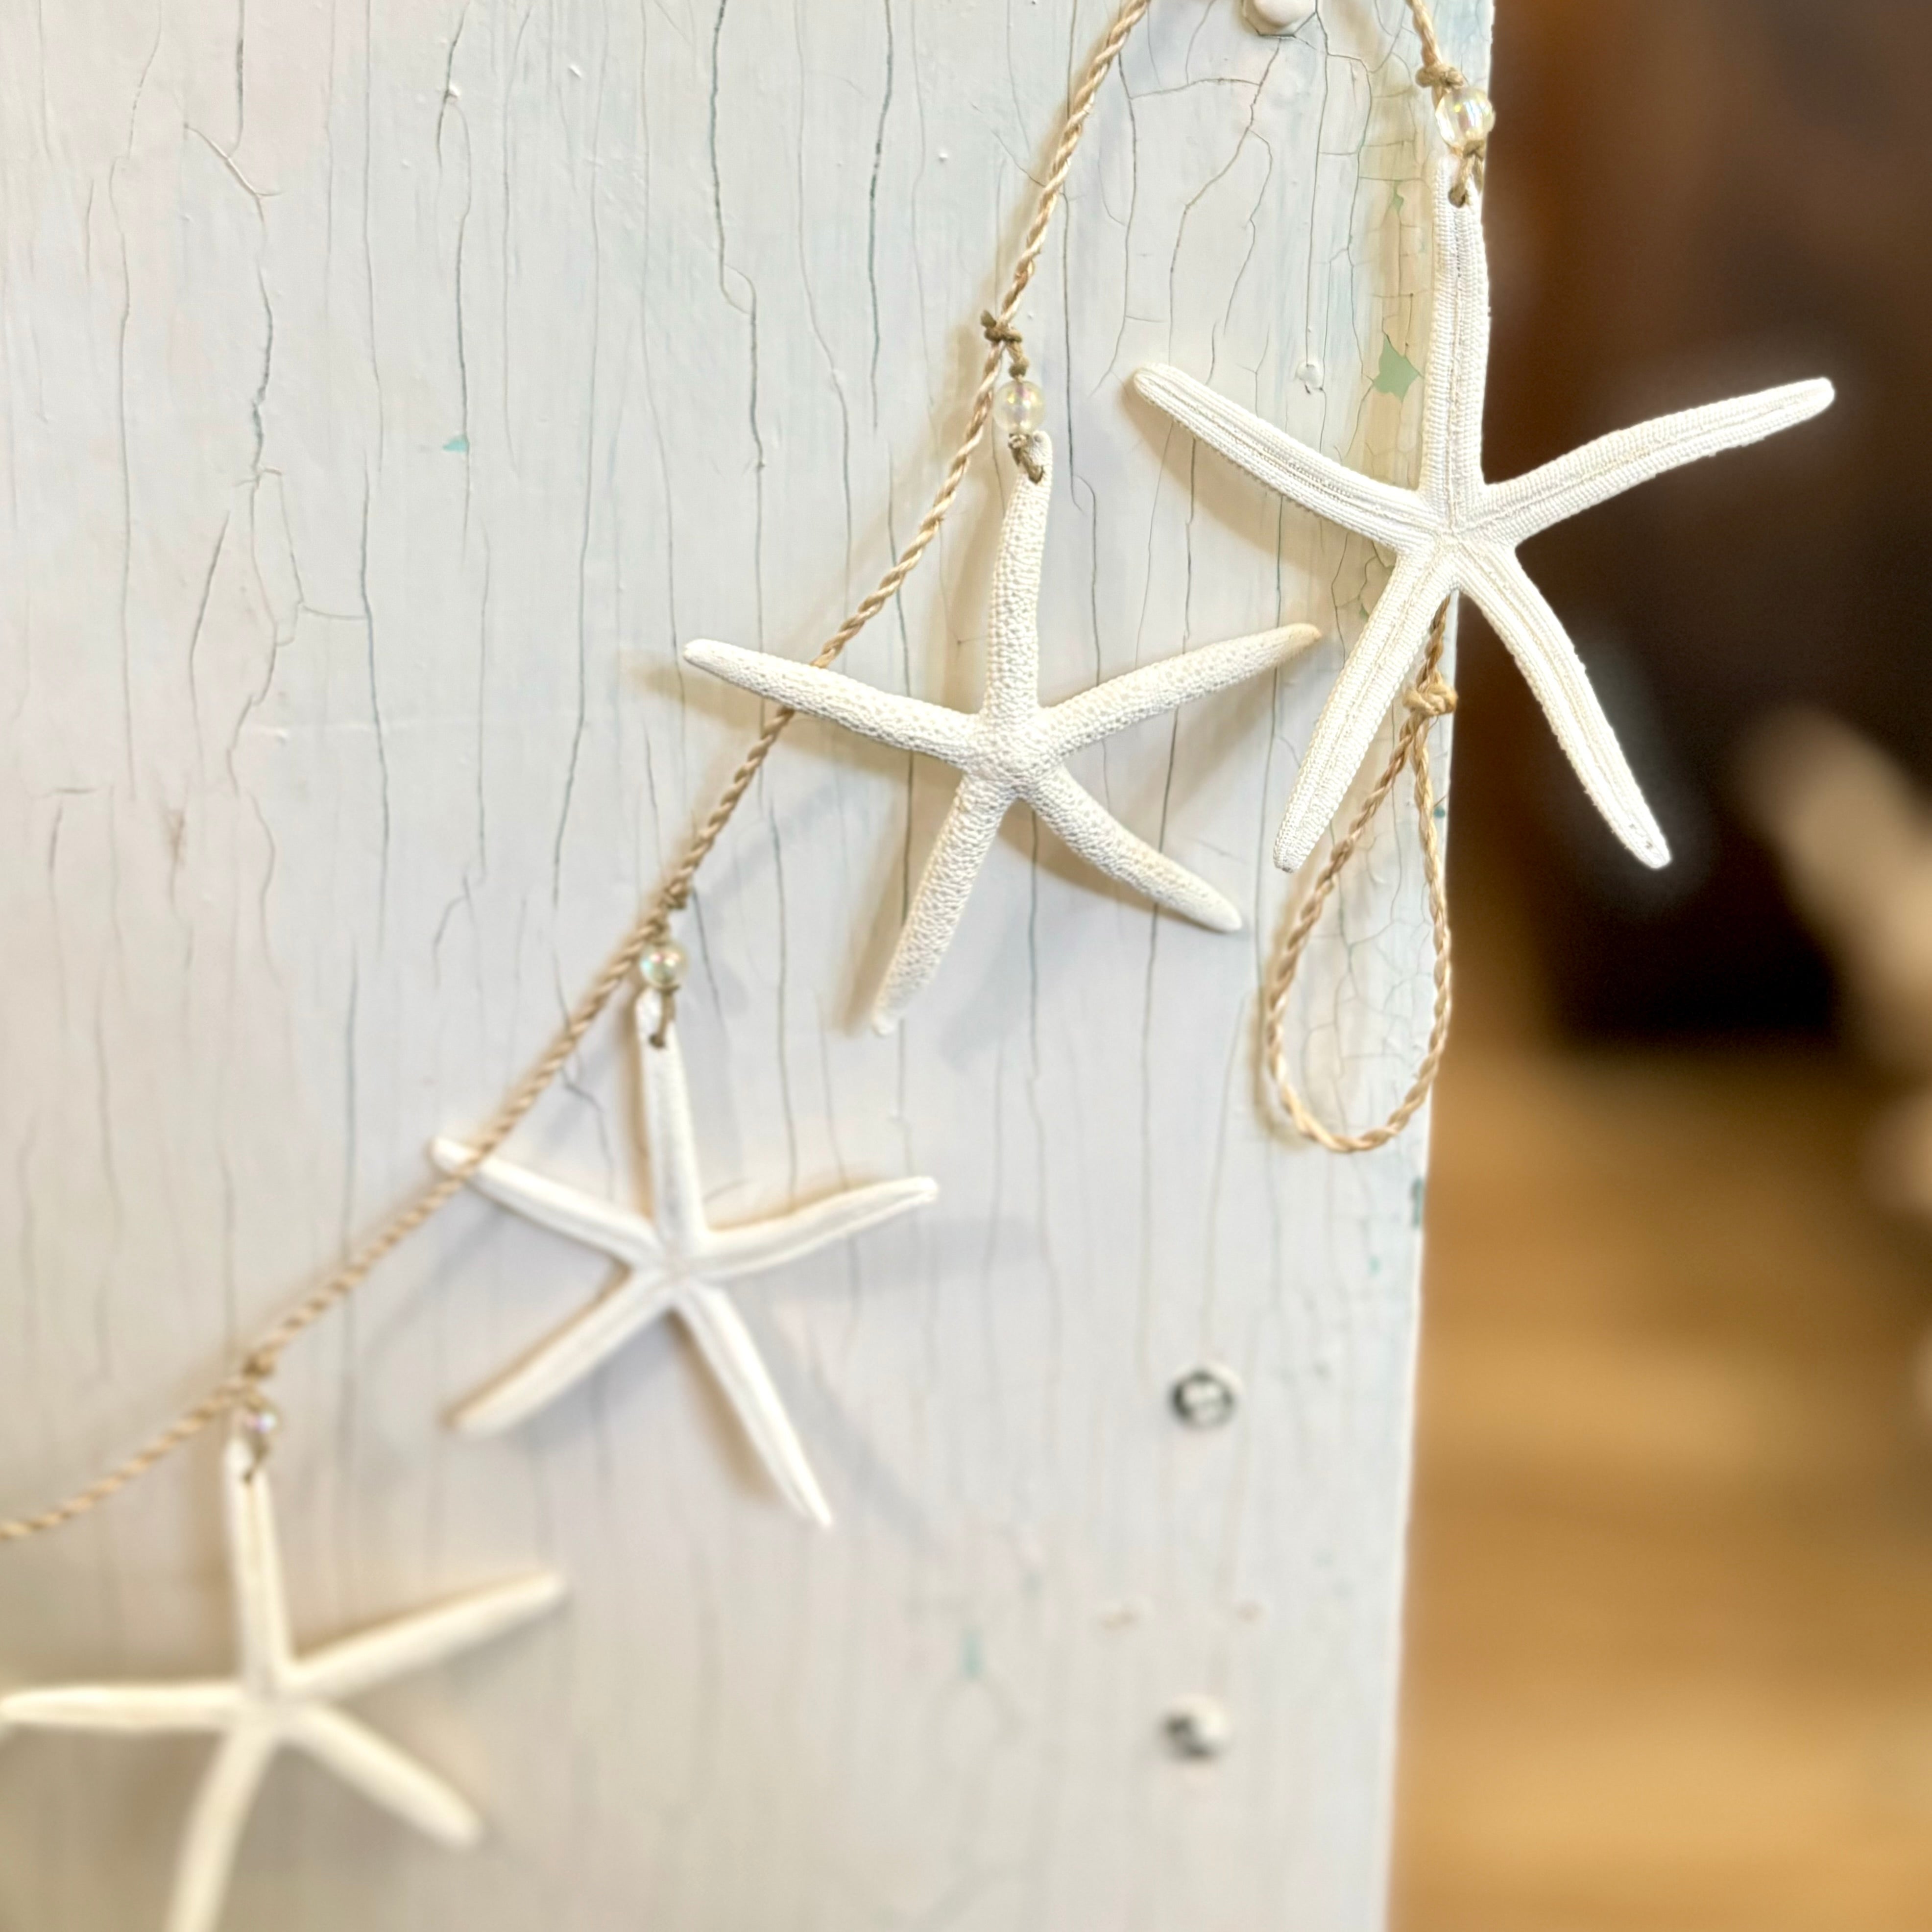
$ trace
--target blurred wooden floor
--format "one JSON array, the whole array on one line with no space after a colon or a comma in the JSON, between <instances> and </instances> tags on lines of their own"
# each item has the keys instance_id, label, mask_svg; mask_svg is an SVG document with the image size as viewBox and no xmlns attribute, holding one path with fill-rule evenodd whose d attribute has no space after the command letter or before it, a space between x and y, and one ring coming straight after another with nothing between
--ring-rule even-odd
<instances>
[{"instance_id":1,"label":"blurred wooden floor","mask_svg":"<svg viewBox=\"0 0 1932 1932\"><path fill-rule=\"evenodd\" d=\"M1932 1236L1890 1223L1866 1203L1858 1172L1861 1139L1880 1094L1850 1065L1820 1052L1576 1056L1544 1043L1508 946L1472 932L1462 982L1468 1010L1436 1113L1396 1932L1909 1932L1932 1928L1932 1437L1912 1407L1912 1353L1932 1318Z\"/></svg>"}]
</instances>

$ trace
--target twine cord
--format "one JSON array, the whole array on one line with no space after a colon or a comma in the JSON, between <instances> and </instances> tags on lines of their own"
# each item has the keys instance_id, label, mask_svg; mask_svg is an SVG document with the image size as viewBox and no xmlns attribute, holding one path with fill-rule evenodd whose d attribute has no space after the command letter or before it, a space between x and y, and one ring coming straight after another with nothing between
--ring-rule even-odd
<instances>
[{"instance_id":1,"label":"twine cord","mask_svg":"<svg viewBox=\"0 0 1932 1932\"><path fill-rule=\"evenodd\" d=\"M381 1263L453 1202L479 1166L500 1148L549 1088L650 949L669 942L672 919L688 908L699 872L796 713L779 706L763 727L654 896L568 1013L552 1040L470 1144L466 1159L415 1195L308 1296L283 1315L249 1349L239 1366L147 1442L86 1486L38 1513L0 1522L0 1546L40 1535L87 1515L145 1476L221 1418L238 1414L266 1401L263 1391L290 1345L354 1293ZM810 662L826 668L888 604L919 566L951 510L988 424L1003 360L1020 376L1028 366L1014 318L1034 274L1076 151L1104 81L1153 0L1124 0L1067 101L1060 135L1000 304L982 320L988 344L963 431L929 507L904 550Z\"/></svg>"},{"instance_id":2,"label":"twine cord","mask_svg":"<svg viewBox=\"0 0 1932 1932\"><path fill-rule=\"evenodd\" d=\"M1441 673L1450 602L1446 599L1434 618L1418 680L1403 694L1404 715L1389 760L1345 832L1336 839L1270 964L1262 998L1264 1065L1283 1109L1300 1136L1333 1153L1351 1155L1372 1151L1396 1139L1421 1108L1435 1084L1447 1046L1452 1009L1451 945L1441 836L1427 742L1433 723L1454 713L1457 694ZM1310 939L1336 884L1382 807L1392 796L1405 769L1411 770L1430 908L1434 959L1434 1006L1429 1042L1406 1094L1381 1125L1358 1133L1330 1127L1315 1115L1299 1094L1289 1064L1286 1018L1289 999Z\"/></svg>"},{"instance_id":3,"label":"twine cord","mask_svg":"<svg viewBox=\"0 0 1932 1932\"><path fill-rule=\"evenodd\" d=\"M1450 94L1470 86L1466 75L1445 58L1428 0L1408 0L1408 8L1421 47L1423 58L1415 76L1418 85L1429 90L1438 109ZM1472 191L1480 195L1485 184L1489 135L1486 131L1470 134L1450 143L1457 158L1457 172L1450 191L1452 200L1458 207L1466 204Z\"/></svg>"}]
</instances>

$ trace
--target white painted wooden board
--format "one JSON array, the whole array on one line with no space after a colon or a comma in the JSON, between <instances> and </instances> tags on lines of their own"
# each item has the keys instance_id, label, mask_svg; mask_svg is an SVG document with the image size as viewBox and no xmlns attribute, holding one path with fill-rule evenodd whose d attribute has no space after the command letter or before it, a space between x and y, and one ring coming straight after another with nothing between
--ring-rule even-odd
<instances>
[{"instance_id":1,"label":"white painted wooden board","mask_svg":"<svg viewBox=\"0 0 1932 1932\"><path fill-rule=\"evenodd\" d=\"M679 637L807 652L922 512L980 345L971 319L995 292L1070 72L1105 24L1106 0L0 0L0 1510L35 1503L90 1473L222 1372L233 1348L424 1174L436 1133L486 1113L608 946L734 760L758 716L740 694L680 671ZM304 1930L1366 1932L1382 1919L1424 1138L1341 1163L1270 1133L1256 1102L1253 988L1286 886L1268 847L1335 647L1087 755L1082 776L1141 831L1259 915L1228 940L1185 927L1106 888L1016 816L944 973L898 1038L862 1024L911 878L945 808L950 775L803 724L776 757L712 867L687 934L698 962L680 1013L721 1221L839 1184L930 1172L940 1203L742 1298L840 1517L838 1535L803 1526L773 1498L674 1338L647 1338L588 1393L510 1439L460 1443L438 1418L601 1281L600 1264L478 1202L462 1202L290 1360L277 1474L298 1628L326 1635L540 1562L574 1580L560 1618L370 1706L386 1731L451 1775L494 1821L466 1859L422 1845L324 1778L279 1768L244 1847L226 1924ZM1404 476L1412 468L1427 267L1425 128L1401 0L1334 0L1294 37L1266 40L1244 25L1238 0L1160 0L1106 93L1024 318L1060 453L1043 610L1048 696L1190 644L1306 615L1348 634L1383 574L1367 548L1286 510L1170 430L1124 380L1141 359L1180 364L1352 462ZM223 1667L229 1654L213 1452L206 1444L87 1524L0 1558L0 1684ZM204 1744L16 1737L0 1747L0 1928L6 1932L156 1926ZM1319 1096L1364 1117L1399 1091L1426 1020L1426 927L1413 842L1384 836L1349 889L1341 938L1318 947L1306 1018ZM927 574L850 653L856 676L970 698L1002 477L988 454ZM562 1178L620 1193L635 1186L634 1096L608 1025L518 1139L515 1151ZM1178 1428L1166 1406L1173 1378L1205 1358L1240 1370L1238 1421L1219 1434ZM1211 1692L1237 1728L1225 1760L1177 1762L1160 1721L1173 1699ZM1439 9L1452 52L1480 70L1486 0Z\"/></svg>"}]
</instances>

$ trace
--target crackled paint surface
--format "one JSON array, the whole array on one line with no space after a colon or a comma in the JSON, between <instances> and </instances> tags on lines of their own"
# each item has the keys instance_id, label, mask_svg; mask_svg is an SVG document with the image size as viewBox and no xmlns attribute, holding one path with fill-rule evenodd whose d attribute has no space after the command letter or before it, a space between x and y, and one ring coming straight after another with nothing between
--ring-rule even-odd
<instances>
[{"instance_id":1,"label":"crackled paint surface","mask_svg":"<svg viewBox=\"0 0 1932 1932\"><path fill-rule=\"evenodd\" d=\"M1097 0L111 1L8 11L0 70L0 1496L33 1503L103 1460L198 1389L424 1168L423 1147L486 1114L604 951L753 728L749 698L681 669L679 639L720 635L802 656L923 508L976 367L998 257L1011 248ZM316 1630L540 1562L569 1576L573 1612L473 1661L459 1698L427 1679L371 1709L476 1796L496 1835L463 1861L443 1859L296 1774L265 1791L238 1864L226 1923L1369 1931L1382 1917L1424 1142L1339 1164L1274 1137L1256 1100L1253 988L1286 883L1268 847L1340 651L1147 722L1076 760L1076 776L1140 836L1228 892L1250 929L1234 938L1161 915L1066 861L1016 812L988 860L947 974L890 1040L863 1024L949 798L950 771L802 722L732 830L683 934L694 960L680 1022L711 1076L693 1099L721 1224L843 1185L932 1174L943 1199L747 1306L761 1354L841 1502L835 1537L814 1534L772 1494L668 1331L641 1338L578 1401L478 1444L440 1426L450 1403L605 1282L596 1257L466 1199L290 1360L278 1480L292 1594ZM1328 0L1298 32L1264 38L1232 0L1159 1L1099 110L1024 321L1058 454L1041 694L1050 702L1172 650L1304 616L1352 638L1387 575L1362 540L1318 524L1208 456L1130 393L1140 364L1169 362L1354 467L1412 482L1422 385L1376 393L1385 340L1415 367L1426 353L1424 108L1400 0ZM0 1558L0 1684L195 1676L224 1655L209 1450L191 1454L89 1524ZM0 1926L153 1922L202 1745L88 1752L84 1739L0 1747ZM1308 971L1307 1067L1318 1101L1358 1118L1398 1093L1426 1028L1422 884L1412 843L1384 837ZM977 466L932 568L852 650L856 675L953 705L971 701L1001 473ZM620 1030L606 1027L509 1150L613 1198L632 1190L632 1091ZM1228 1707L1233 1750L1210 1766L1166 1752L1162 1715L1211 1694ZM1178 1426L1166 1394L1204 1358L1238 1370L1234 1426ZM1480 71L1480 0L1439 8L1461 64Z\"/></svg>"}]
</instances>

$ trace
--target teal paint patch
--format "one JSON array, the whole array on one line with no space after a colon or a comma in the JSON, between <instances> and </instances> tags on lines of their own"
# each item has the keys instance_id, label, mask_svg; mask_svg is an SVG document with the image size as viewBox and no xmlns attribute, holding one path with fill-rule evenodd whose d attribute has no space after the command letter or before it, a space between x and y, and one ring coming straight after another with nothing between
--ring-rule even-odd
<instances>
[{"instance_id":1,"label":"teal paint patch","mask_svg":"<svg viewBox=\"0 0 1932 1932\"><path fill-rule=\"evenodd\" d=\"M1426 1182L1424 1178L1418 1177L1412 1184L1412 1224L1419 1229L1424 1226L1426 1201Z\"/></svg>"},{"instance_id":2,"label":"teal paint patch","mask_svg":"<svg viewBox=\"0 0 1932 1932\"><path fill-rule=\"evenodd\" d=\"M1372 386L1373 392L1388 394L1401 400L1420 378L1420 372L1395 346L1385 334L1379 368Z\"/></svg>"},{"instance_id":3,"label":"teal paint patch","mask_svg":"<svg viewBox=\"0 0 1932 1932\"><path fill-rule=\"evenodd\" d=\"M445 452L467 454L470 446L466 435L459 434L448 440L442 447Z\"/></svg>"},{"instance_id":4,"label":"teal paint patch","mask_svg":"<svg viewBox=\"0 0 1932 1932\"><path fill-rule=\"evenodd\" d=\"M962 1633L961 1644L960 1667L962 1676L968 1682L980 1682L984 1676L984 1657L980 1634L976 1629L969 1629Z\"/></svg>"}]
</instances>

